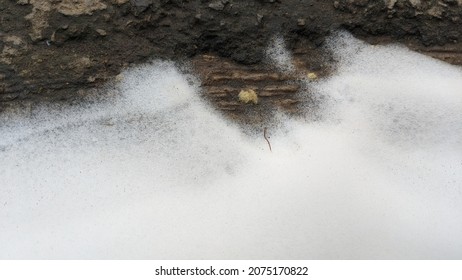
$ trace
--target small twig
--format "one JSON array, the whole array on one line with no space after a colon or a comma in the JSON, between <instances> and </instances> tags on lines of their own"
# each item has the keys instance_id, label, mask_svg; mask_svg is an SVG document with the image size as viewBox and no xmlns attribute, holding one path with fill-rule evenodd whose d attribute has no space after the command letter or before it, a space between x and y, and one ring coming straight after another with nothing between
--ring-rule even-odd
<instances>
[{"instance_id":1,"label":"small twig","mask_svg":"<svg viewBox=\"0 0 462 280\"><path fill-rule=\"evenodd\" d=\"M271 144L266 134L267 133L267 129L265 126L264 131L264 137L268 144L270 150L272 153L272 149Z\"/></svg>"}]
</instances>

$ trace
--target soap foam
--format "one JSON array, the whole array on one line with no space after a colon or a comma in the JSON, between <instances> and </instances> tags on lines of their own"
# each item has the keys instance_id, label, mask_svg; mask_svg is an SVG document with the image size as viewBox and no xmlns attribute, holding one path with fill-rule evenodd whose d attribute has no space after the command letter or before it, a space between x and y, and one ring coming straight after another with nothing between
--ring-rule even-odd
<instances>
[{"instance_id":1,"label":"soap foam","mask_svg":"<svg viewBox=\"0 0 462 280\"><path fill-rule=\"evenodd\" d=\"M219 115L198 97L198 81L171 62L158 61L125 72L124 79L110 98L76 108L44 108L26 116L3 116L0 144L0 258L169 259L412 259L460 259L462 255L462 142L462 72L460 68L417 54L398 46L371 46L340 32L328 43L338 62L337 71L330 78L307 83L306 98L324 100L319 109L320 120L308 121L279 117L276 127L269 130L273 152L269 150L263 135L252 136Z\"/></svg>"}]
</instances>

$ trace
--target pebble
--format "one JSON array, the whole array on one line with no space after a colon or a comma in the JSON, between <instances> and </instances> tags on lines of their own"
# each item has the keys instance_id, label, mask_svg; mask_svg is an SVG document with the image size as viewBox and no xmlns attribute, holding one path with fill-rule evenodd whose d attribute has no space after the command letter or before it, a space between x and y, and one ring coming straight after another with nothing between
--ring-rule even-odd
<instances>
[{"instance_id":1,"label":"pebble","mask_svg":"<svg viewBox=\"0 0 462 280\"><path fill-rule=\"evenodd\" d=\"M224 9L225 5L226 4L222 2L224 1L219 0L221 1L215 1L209 4L208 7L214 10L218 11L222 11Z\"/></svg>"},{"instance_id":2,"label":"pebble","mask_svg":"<svg viewBox=\"0 0 462 280\"><path fill-rule=\"evenodd\" d=\"M101 36L106 36L107 34L107 32L105 30L101 29L96 29L96 32Z\"/></svg>"}]
</instances>

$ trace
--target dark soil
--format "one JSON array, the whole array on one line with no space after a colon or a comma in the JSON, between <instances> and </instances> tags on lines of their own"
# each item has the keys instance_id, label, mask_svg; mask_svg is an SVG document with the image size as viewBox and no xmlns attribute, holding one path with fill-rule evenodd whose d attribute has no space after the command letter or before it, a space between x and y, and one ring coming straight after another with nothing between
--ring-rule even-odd
<instances>
[{"instance_id":1,"label":"dark soil","mask_svg":"<svg viewBox=\"0 0 462 280\"><path fill-rule=\"evenodd\" d=\"M337 1L315 0L253 0L245 1L231 0L191 1L169 0L98 0L94 6L77 5L82 1L57 0L49 1L49 6L37 4L39 0L0 1L0 104L21 100L70 100L82 94L82 90L99 86L118 75L123 68L155 58L179 60L205 54L210 54L228 59L239 65L257 65L262 61L264 52L270 38L277 34L283 35L292 50L307 48L314 49L322 47L325 39L333 30L345 29L357 36L374 43L391 42L401 42L414 49L431 54L455 64L461 64L462 14L462 1L451 0L427 1L341 0ZM75 3L70 6L64 6L68 2Z\"/></svg>"}]
</instances>

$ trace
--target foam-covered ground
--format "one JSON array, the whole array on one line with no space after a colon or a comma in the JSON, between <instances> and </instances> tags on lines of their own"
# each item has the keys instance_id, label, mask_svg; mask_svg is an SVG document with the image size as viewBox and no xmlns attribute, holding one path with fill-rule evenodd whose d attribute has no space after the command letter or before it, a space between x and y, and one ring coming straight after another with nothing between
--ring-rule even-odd
<instances>
[{"instance_id":1,"label":"foam-covered ground","mask_svg":"<svg viewBox=\"0 0 462 280\"><path fill-rule=\"evenodd\" d=\"M288 259L429 258L462 259L462 70L396 46L376 47L362 43L344 33L332 39L331 46L339 62L337 72L330 78L306 85L322 102L316 121L290 119L280 116L277 120L279 129L270 130L273 153L269 150L263 135L251 136L222 118L198 97L198 82L168 62L156 62L127 72L115 97L76 108L44 108L29 115L1 115L0 139L0 258L153 258L157 259L186 258ZM285 69L290 69L283 57L276 57L281 50L269 51L269 56Z\"/></svg>"}]
</instances>

